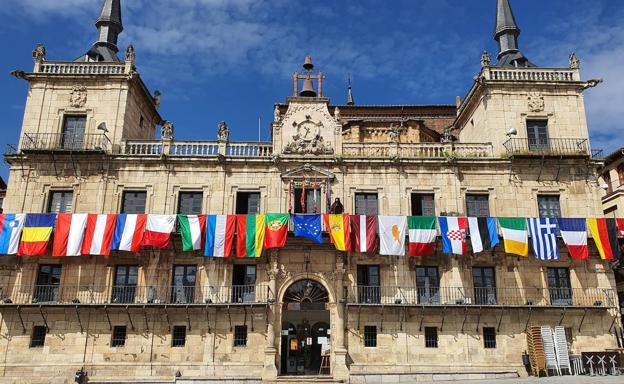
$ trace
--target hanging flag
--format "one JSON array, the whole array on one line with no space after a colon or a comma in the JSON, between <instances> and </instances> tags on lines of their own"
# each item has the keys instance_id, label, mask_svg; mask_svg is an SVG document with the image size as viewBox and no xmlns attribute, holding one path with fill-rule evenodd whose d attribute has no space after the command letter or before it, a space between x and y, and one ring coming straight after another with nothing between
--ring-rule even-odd
<instances>
[{"instance_id":1,"label":"hanging flag","mask_svg":"<svg viewBox=\"0 0 624 384\"><path fill-rule=\"evenodd\" d=\"M178 215L178 220L180 231L183 247L183 251L188 251L201 250L203 246L205 237L204 236L206 221L206 215Z\"/></svg>"},{"instance_id":2,"label":"hanging flag","mask_svg":"<svg viewBox=\"0 0 624 384\"><path fill-rule=\"evenodd\" d=\"M386 255L405 256L405 240L407 224L407 218L404 216L378 216L380 244L380 255Z\"/></svg>"},{"instance_id":3,"label":"hanging flag","mask_svg":"<svg viewBox=\"0 0 624 384\"><path fill-rule=\"evenodd\" d=\"M247 257L252 258L261 256L264 244L266 220L265 215L237 215L237 257L242 258Z\"/></svg>"},{"instance_id":4,"label":"hanging flag","mask_svg":"<svg viewBox=\"0 0 624 384\"><path fill-rule=\"evenodd\" d=\"M145 231L141 245L164 249L168 247L172 233L175 227L176 215L162 215L148 214Z\"/></svg>"},{"instance_id":5,"label":"hanging flag","mask_svg":"<svg viewBox=\"0 0 624 384\"><path fill-rule=\"evenodd\" d=\"M285 246L288 230L288 226L289 214L266 214L266 222L264 246L265 250L273 248L280 248Z\"/></svg>"},{"instance_id":6,"label":"hanging flag","mask_svg":"<svg viewBox=\"0 0 624 384\"><path fill-rule=\"evenodd\" d=\"M411 216L407 218L408 222L409 242L409 256L428 256L434 254L435 241L437 236L436 229L436 217L429 217Z\"/></svg>"},{"instance_id":7,"label":"hanging flag","mask_svg":"<svg viewBox=\"0 0 624 384\"><path fill-rule=\"evenodd\" d=\"M357 215L350 215L351 247L353 251L363 253L374 253L376 249L377 227L377 216Z\"/></svg>"},{"instance_id":8,"label":"hanging flag","mask_svg":"<svg viewBox=\"0 0 624 384\"><path fill-rule=\"evenodd\" d=\"M87 218L87 214L58 214L56 224L55 232L54 236L52 256L58 257L61 256L80 256Z\"/></svg>"},{"instance_id":9,"label":"hanging flag","mask_svg":"<svg viewBox=\"0 0 624 384\"><path fill-rule=\"evenodd\" d=\"M321 215L317 214L307 215L309 214L294 214L293 219L294 233L295 237L304 237L314 241L319 244L323 243L321 227Z\"/></svg>"},{"instance_id":10,"label":"hanging flag","mask_svg":"<svg viewBox=\"0 0 624 384\"><path fill-rule=\"evenodd\" d=\"M25 219L25 214L0 214L0 226L1 230L0 239L0 255L10 255L17 254Z\"/></svg>"},{"instance_id":11,"label":"hanging flag","mask_svg":"<svg viewBox=\"0 0 624 384\"><path fill-rule=\"evenodd\" d=\"M528 233L526 219L524 218L500 218L499 216L498 220L502 233L504 241L505 252L522 256L528 256Z\"/></svg>"},{"instance_id":12,"label":"hanging flag","mask_svg":"<svg viewBox=\"0 0 624 384\"><path fill-rule=\"evenodd\" d=\"M306 204L306 199L305 180L305 175L303 178L302 185L302 189L300 202L301 206L301 212L307 213Z\"/></svg>"},{"instance_id":13,"label":"hanging flag","mask_svg":"<svg viewBox=\"0 0 624 384\"><path fill-rule=\"evenodd\" d=\"M81 253L85 255L98 255L109 256L110 254L117 215L113 214L89 214L87 218L86 228Z\"/></svg>"},{"instance_id":14,"label":"hanging flag","mask_svg":"<svg viewBox=\"0 0 624 384\"><path fill-rule=\"evenodd\" d=\"M350 216L347 214L325 214L323 217L330 238L330 242L334 245L336 250L343 251L351 251L351 236Z\"/></svg>"},{"instance_id":15,"label":"hanging flag","mask_svg":"<svg viewBox=\"0 0 624 384\"><path fill-rule=\"evenodd\" d=\"M144 235L145 227L147 219L147 214L118 214L113 239L112 247L111 248L115 250L135 252L139 252Z\"/></svg>"},{"instance_id":16,"label":"hanging flag","mask_svg":"<svg viewBox=\"0 0 624 384\"><path fill-rule=\"evenodd\" d=\"M587 220L590 231L599 252L601 259L606 260L611 260L618 259L620 255L620 250L617 238L617 227L615 219L607 219L603 218L595 219L587 219Z\"/></svg>"},{"instance_id":17,"label":"hanging flag","mask_svg":"<svg viewBox=\"0 0 624 384\"><path fill-rule=\"evenodd\" d=\"M443 253L450 254L465 255L466 251L466 243L467 221L466 217L439 217L440 230L443 244Z\"/></svg>"},{"instance_id":18,"label":"hanging flag","mask_svg":"<svg viewBox=\"0 0 624 384\"><path fill-rule=\"evenodd\" d=\"M618 230L618 237L620 238L624 238L624 219L616 219L616 222Z\"/></svg>"},{"instance_id":19,"label":"hanging flag","mask_svg":"<svg viewBox=\"0 0 624 384\"><path fill-rule=\"evenodd\" d=\"M552 218L529 218L528 222L531 238L533 253L538 260L559 260L560 254L557 242L557 228L556 219Z\"/></svg>"},{"instance_id":20,"label":"hanging flag","mask_svg":"<svg viewBox=\"0 0 624 384\"><path fill-rule=\"evenodd\" d=\"M478 253L492 249L499 244L499 238L497 230L496 218L482 217L468 217L469 231L473 253Z\"/></svg>"},{"instance_id":21,"label":"hanging flag","mask_svg":"<svg viewBox=\"0 0 624 384\"><path fill-rule=\"evenodd\" d=\"M23 256L42 256L46 254L56 218L56 214L27 214L26 216L20 244L18 251L18 255Z\"/></svg>"},{"instance_id":22,"label":"hanging flag","mask_svg":"<svg viewBox=\"0 0 624 384\"><path fill-rule=\"evenodd\" d=\"M559 218L558 223L561 235L572 259L578 259L580 260L587 259L589 255L587 237L588 237L587 228L587 224L585 219L571 218Z\"/></svg>"},{"instance_id":23,"label":"hanging flag","mask_svg":"<svg viewBox=\"0 0 624 384\"><path fill-rule=\"evenodd\" d=\"M208 215L207 218L206 241L205 256L223 257L228 258L232 255L232 249L233 239L236 223L236 215Z\"/></svg>"}]
</instances>

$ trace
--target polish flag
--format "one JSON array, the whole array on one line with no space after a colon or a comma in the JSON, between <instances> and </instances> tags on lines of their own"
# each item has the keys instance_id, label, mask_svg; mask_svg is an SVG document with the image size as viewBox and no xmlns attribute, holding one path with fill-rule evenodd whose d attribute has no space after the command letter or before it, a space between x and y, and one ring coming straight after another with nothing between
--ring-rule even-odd
<instances>
[{"instance_id":1,"label":"polish flag","mask_svg":"<svg viewBox=\"0 0 624 384\"><path fill-rule=\"evenodd\" d=\"M87 219L88 214L58 214L54 237L52 256L80 256Z\"/></svg>"},{"instance_id":2,"label":"polish flag","mask_svg":"<svg viewBox=\"0 0 624 384\"><path fill-rule=\"evenodd\" d=\"M117 250L134 252L138 252L144 235L145 227L147 218L147 214L118 214L113 237L112 249Z\"/></svg>"},{"instance_id":3,"label":"polish flag","mask_svg":"<svg viewBox=\"0 0 624 384\"><path fill-rule=\"evenodd\" d=\"M176 215L153 215L148 215L145 233L143 237L142 245L147 246L164 249L168 247L171 237L171 235L174 229L176 220Z\"/></svg>"},{"instance_id":4,"label":"polish flag","mask_svg":"<svg viewBox=\"0 0 624 384\"><path fill-rule=\"evenodd\" d=\"M109 256L111 248L116 221L117 218L115 214L88 214L86 229L81 254L90 255L100 255Z\"/></svg>"},{"instance_id":5,"label":"polish flag","mask_svg":"<svg viewBox=\"0 0 624 384\"><path fill-rule=\"evenodd\" d=\"M377 229L377 216L355 215L350 215L351 226L352 246L354 251L362 253L373 253L376 247Z\"/></svg>"}]
</instances>

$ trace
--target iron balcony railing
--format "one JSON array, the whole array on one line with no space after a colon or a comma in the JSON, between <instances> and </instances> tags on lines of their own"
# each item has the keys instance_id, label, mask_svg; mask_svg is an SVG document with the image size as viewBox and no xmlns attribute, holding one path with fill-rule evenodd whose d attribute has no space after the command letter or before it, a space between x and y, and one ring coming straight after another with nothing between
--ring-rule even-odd
<instances>
[{"instance_id":1,"label":"iron balcony railing","mask_svg":"<svg viewBox=\"0 0 624 384\"><path fill-rule=\"evenodd\" d=\"M557 156L580 156L598 158L602 151L590 151L589 140L582 138L553 138L549 139L529 138L510 138L503 144L508 154L518 156L532 156L536 155Z\"/></svg>"},{"instance_id":2,"label":"iron balcony railing","mask_svg":"<svg viewBox=\"0 0 624 384\"><path fill-rule=\"evenodd\" d=\"M134 304L151 305L167 304L172 305L209 304L267 304L273 297L267 285L198 286L190 285L157 286L153 285L144 286L132 285L95 286L61 285L15 285L2 287L0 291L0 304L37 304L44 305L81 304L89 305L122 304L130 305Z\"/></svg>"},{"instance_id":3,"label":"iron balcony railing","mask_svg":"<svg viewBox=\"0 0 624 384\"><path fill-rule=\"evenodd\" d=\"M37 134L29 133L25 133L21 143L20 151L58 151L91 152L107 152L110 143L108 138L103 134L76 134L54 133L43 133Z\"/></svg>"},{"instance_id":4,"label":"iron balcony railing","mask_svg":"<svg viewBox=\"0 0 624 384\"><path fill-rule=\"evenodd\" d=\"M378 305L437 305L450 306L454 305L499 306L539 306L543 307L554 306L589 307L597 307L612 308L617 306L617 298L616 291L612 289L590 288L525 288L465 287L411 287L389 286L360 286L352 287L347 301L351 304Z\"/></svg>"}]
</instances>

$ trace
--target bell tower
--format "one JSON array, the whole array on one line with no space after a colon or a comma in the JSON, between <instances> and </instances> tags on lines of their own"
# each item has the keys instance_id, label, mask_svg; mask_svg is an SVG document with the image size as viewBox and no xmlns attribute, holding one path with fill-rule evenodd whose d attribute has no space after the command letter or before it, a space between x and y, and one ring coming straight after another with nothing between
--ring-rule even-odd
<instances>
[{"instance_id":1,"label":"bell tower","mask_svg":"<svg viewBox=\"0 0 624 384\"><path fill-rule=\"evenodd\" d=\"M303 72L300 73L296 72L293 74L294 88L294 97L323 97L323 87L322 87L324 76L321 72L314 72L314 65L312 62L312 57L309 55L305 57L303 67ZM301 81L303 85L299 93L299 84ZM314 84L315 80L317 84L317 90L314 89Z\"/></svg>"}]
</instances>

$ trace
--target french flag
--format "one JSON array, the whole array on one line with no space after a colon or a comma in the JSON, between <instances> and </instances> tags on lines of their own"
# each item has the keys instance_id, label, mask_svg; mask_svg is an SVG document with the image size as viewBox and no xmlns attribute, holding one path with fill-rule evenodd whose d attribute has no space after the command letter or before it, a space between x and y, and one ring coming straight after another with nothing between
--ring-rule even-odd
<instances>
[{"instance_id":1,"label":"french flag","mask_svg":"<svg viewBox=\"0 0 624 384\"><path fill-rule=\"evenodd\" d=\"M87 218L87 223L81 252L85 255L100 255L109 256L110 254L117 216L114 214L89 214Z\"/></svg>"},{"instance_id":2,"label":"french flag","mask_svg":"<svg viewBox=\"0 0 624 384\"><path fill-rule=\"evenodd\" d=\"M52 256L58 257L61 256L80 256L88 214L58 214L57 219L54 237Z\"/></svg>"},{"instance_id":3,"label":"french flag","mask_svg":"<svg viewBox=\"0 0 624 384\"><path fill-rule=\"evenodd\" d=\"M149 214L147 220L144 236L143 235L142 245L147 246L164 249L168 247L172 233L174 229L176 220L176 215L157 215Z\"/></svg>"},{"instance_id":4,"label":"french flag","mask_svg":"<svg viewBox=\"0 0 624 384\"><path fill-rule=\"evenodd\" d=\"M466 251L467 218L463 217L439 217L440 230L443 242L443 253L450 254L465 255Z\"/></svg>"},{"instance_id":5,"label":"french flag","mask_svg":"<svg viewBox=\"0 0 624 384\"><path fill-rule=\"evenodd\" d=\"M147 214L119 214L117 217L111 249L116 250L135 252L139 252L145 229L147 218Z\"/></svg>"},{"instance_id":6,"label":"french flag","mask_svg":"<svg viewBox=\"0 0 624 384\"><path fill-rule=\"evenodd\" d=\"M588 237L587 224L585 219L567 218L558 218L558 224L561 235L566 245L572 259L583 260L589 258L588 243L587 239Z\"/></svg>"}]
</instances>

